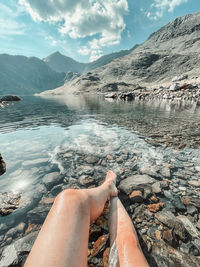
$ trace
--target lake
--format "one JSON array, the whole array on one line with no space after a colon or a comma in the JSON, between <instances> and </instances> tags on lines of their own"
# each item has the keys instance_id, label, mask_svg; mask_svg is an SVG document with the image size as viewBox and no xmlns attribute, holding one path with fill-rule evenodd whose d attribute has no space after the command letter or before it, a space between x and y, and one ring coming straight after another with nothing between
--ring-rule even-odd
<instances>
[{"instance_id":1,"label":"lake","mask_svg":"<svg viewBox=\"0 0 200 267\"><path fill-rule=\"evenodd\" d=\"M24 234L15 231L13 235L7 233L23 222L25 229L29 223L36 224L41 224L49 208L41 210L41 200L54 197L62 190L69 187L82 188L97 185L99 181L103 179L107 170L111 169L117 173L121 173L121 179L140 172L144 166L150 171L152 167L166 178L172 179L174 193L180 196L196 194L196 198L200 196L198 188L193 189L183 182L179 184L177 180L180 175L190 176L190 179L198 181L200 172L200 107L193 103L177 103L164 101L130 102L104 100L101 96L70 96L63 98L46 99L38 97L23 97L22 101L9 105L0 111L0 151L7 165L7 171L0 179L0 192L12 191L20 193L22 197L20 207L11 214L0 218L0 238L1 246L8 244ZM172 174L164 175L165 168L171 168ZM51 179L51 172L57 177L55 181ZM181 186L185 188L179 190Z\"/></svg>"}]
</instances>

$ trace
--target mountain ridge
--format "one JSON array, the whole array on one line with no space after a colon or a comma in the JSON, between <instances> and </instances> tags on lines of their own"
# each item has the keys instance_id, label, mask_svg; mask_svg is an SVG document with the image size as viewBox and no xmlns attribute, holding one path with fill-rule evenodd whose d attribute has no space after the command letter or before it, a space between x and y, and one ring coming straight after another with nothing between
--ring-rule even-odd
<instances>
[{"instance_id":1,"label":"mountain ridge","mask_svg":"<svg viewBox=\"0 0 200 267\"><path fill-rule=\"evenodd\" d=\"M75 60L70 57L64 55L57 51L44 58L43 57L43 61L49 65L52 69L58 72L75 72L79 74L81 74L85 72L90 71L97 68L102 66L117 58L130 54L132 51L138 47L138 45L134 45L131 49L126 50L122 50L101 56L101 57L94 61L86 63L79 62Z\"/></svg>"},{"instance_id":2,"label":"mountain ridge","mask_svg":"<svg viewBox=\"0 0 200 267\"><path fill-rule=\"evenodd\" d=\"M53 70L45 63L41 60L36 57L29 57L18 55L14 56L6 54L0 54L0 95L9 94L17 94L21 95L26 94L28 95L57 87L63 84L65 75L64 73L58 73Z\"/></svg>"},{"instance_id":3,"label":"mountain ridge","mask_svg":"<svg viewBox=\"0 0 200 267\"><path fill-rule=\"evenodd\" d=\"M171 82L172 78L185 74L191 77L199 76L200 62L200 28L199 24L200 20L200 11L192 14L187 15L177 18L166 25L150 36L147 41L135 48L130 54L114 60L107 64L81 76L65 84L64 86L54 90L54 94L63 94L67 92L100 92L118 90L133 90L139 84L142 86L158 86L162 84Z\"/></svg>"}]
</instances>

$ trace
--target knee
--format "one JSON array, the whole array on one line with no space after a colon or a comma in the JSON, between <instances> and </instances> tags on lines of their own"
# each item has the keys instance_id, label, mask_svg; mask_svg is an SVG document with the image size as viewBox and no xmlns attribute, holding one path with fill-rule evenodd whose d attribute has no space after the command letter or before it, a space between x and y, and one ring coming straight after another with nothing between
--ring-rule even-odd
<instances>
[{"instance_id":1,"label":"knee","mask_svg":"<svg viewBox=\"0 0 200 267\"><path fill-rule=\"evenodd\" d=\"M72 189L67 189L65 190L64 190L57 196L55 201L57 204L76 205L79 207L87 207L88 205L88 197L85 191L86 190Z\"/></svg>"}]
</instances>

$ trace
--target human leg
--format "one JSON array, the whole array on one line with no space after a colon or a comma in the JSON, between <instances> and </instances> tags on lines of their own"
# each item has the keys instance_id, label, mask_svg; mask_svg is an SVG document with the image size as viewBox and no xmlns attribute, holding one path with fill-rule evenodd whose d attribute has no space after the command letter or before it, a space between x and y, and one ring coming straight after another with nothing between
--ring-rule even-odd
<instances>
[{"instance_id":1,"label":"human leg","mask_svg":"<svg viewBox=\"0 0 200 267\"><path fill-rule=\"evenodd\" d=\"M110 219L109 226L110 230L110 234L111 250L113 249L117 251L117 254L112 251L113 257L118 255L118 260L117 258L118 266L123 267L148 267L148 264L144 256L140 247L136 232L129 216L121 202L118 197L111 198Z\"/></svg>"},{"instance_id":2,"label":"human leg","mask_svg":"<svg viewBox=\"0 0 200 267\"><path fill-rule=\"evenodd\" d=\"M97 188L78 190L72 189L64 190L56 199L42 227L24 266L27 267L65 267L83 267L87 266L88 241L89 235L89 224L96 219L101 213L107 200L111 196L116 196L117 192L114 183L116 176L112 171L109 171L103 184Z\"/></svg>"}]
</instances>

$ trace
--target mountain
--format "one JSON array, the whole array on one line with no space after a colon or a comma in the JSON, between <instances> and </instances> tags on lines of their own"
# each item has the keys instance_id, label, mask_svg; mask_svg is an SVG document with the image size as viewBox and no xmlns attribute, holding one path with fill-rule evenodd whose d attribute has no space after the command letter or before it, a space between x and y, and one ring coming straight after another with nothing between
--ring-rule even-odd
<instances>
[{"instance_id":1,"label":"mountain","mask_svg":"<svg viewBox=\"0 0 200 267\"><path fill-rule=\"evenodd\" d=\"M89 63L81 63L76 61L71 58L61 54L60 52L56 52L43 59L43 61L49 65L52 69L58 72L72 72L80 74L84 73L88 71L93 70L106 64L117 58L130 54L133 50L137 48L137 45L135 46L129 50L124 50L106 55L105 55L94 61Z\"/></svg>"},{"instance_id":2,"label":"mountain","mask_svg":"<svg viewBox=\"0 0 200 267\"><path fill-rule=\"evenodd\" d=\"M111 61L111 62L99 68L85 74L67 83L62 87L54 91L54 93L58 92L77 91L81 92L92 91L104 91L127 90L131 90L135 88L138 83L142 86L155 86L157 85L171 82L172 78L183 74L187 74L189 78L199 77L200 61L200 12L181 17L174 20L150 36L147 41L137 47L129 54Z\"/></svg>"},{"instance_id":3,"label":"mountain","mask_svg":"<svg viewBox=\"0 0 200 267\"><path fill-rule=\"evenodd\" d=\"M58 51L54 53L43 59L44 62L48 64L52 69L58 72L68 72L83 73L84 67L85 69L85 65L84 63L80 63L76 61L69 57L63 55L59 52Z\"/></svg>"},{"instance_id":4,"label":"mountain","mask_svg":"<svg viewBox=\"0 0 200 267\"><path fill-rule=\"evenodd\" d=\"M25 95L29 95L37 92L41 92L45 90L52 89L62 85L64 82L65 74L56 72L49 67L46 63L39 59L35 57L13 56L5 54L0 54L0 95L11 94Z\"/></svg>"}]
</instances>

